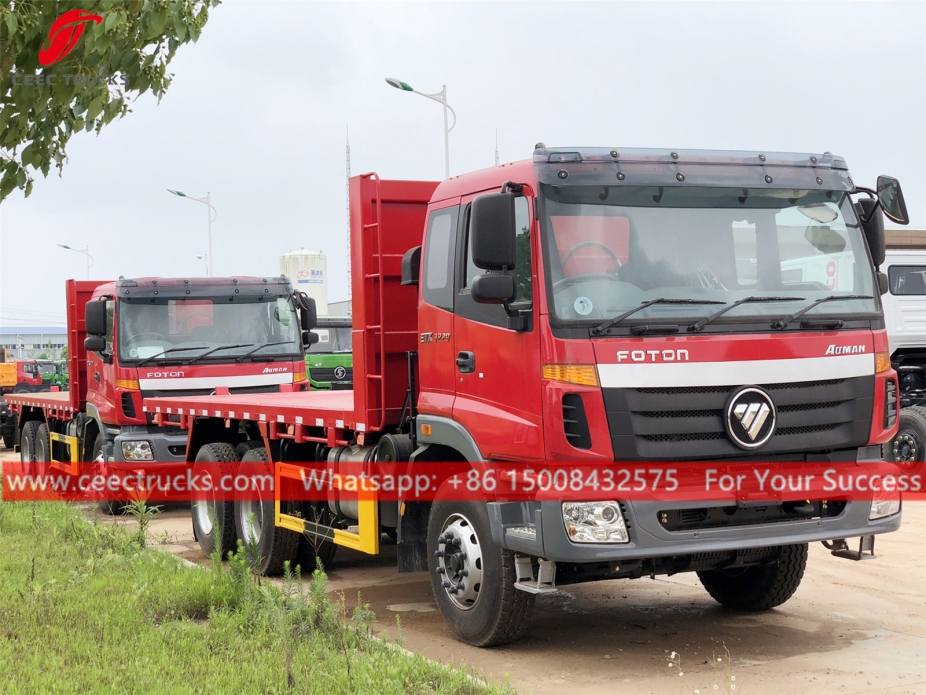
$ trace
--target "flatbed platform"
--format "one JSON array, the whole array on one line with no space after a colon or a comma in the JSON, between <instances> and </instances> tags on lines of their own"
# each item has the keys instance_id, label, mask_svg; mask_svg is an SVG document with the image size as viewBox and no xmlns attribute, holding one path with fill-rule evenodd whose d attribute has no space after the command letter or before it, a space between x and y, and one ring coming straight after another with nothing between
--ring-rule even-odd
<instances>
[{"instance_id":1,"label":"flatbed platform","mask_svg":"<svg viewBox=\"0 0 926 695\"><path fill-rule=\"evenodd\" d=\"M366 431L366 424L355 422L354 393L351 389L327 391L286 392L255 394L217 394L208 396L162 397L143 399L143 411L157 416L174 415L181 416L181 422L190 417L212 417L303 426ZM162 417L163 425L179 424ZM185 422L179 426L186 428Z\"/></svg>"},{"instance_id":2,"label":"flatbed platform","mask_svg":"<svg viewBox=\"0 0 926 695\"><path fill-rule=\"evenodd\" d=\"M48 391L44 392L20 393L5 394L4 398L14 412L18 412L22 407L39 408L51 416L56 417L60 415L73 415L77 410L71 402L69 391L59 391L55 392Z\"/></svg>"}]
</instances>

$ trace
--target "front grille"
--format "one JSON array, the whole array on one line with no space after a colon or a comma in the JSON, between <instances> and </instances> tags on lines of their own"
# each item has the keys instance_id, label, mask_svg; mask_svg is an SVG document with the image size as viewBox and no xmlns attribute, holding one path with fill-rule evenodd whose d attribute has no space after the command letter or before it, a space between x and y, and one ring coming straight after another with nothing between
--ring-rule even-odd
<instances>
[{"instance_id":1,"label":"front grille","mask_svg":"<svg viewBox=\"0 0 926 695\"><path fill-rule=\"evenodd\" d=\"M312 380L318 382L334 382L347 383L353 381L353 372L352 368L346 368L346 375L339 379L335 374L336 368L331 368L313 367L309 369L309 375Z\"/></svg>"},{"instance_id":2,"label":"front grille","mask_svg":"<svg viewBox=\"0 0 926 695\"><path fill-rule=\"evenodd\" d=\"M777 408L776 430L767 444L754 452L744 450L731 443L724 426L725 410L730 397L742 387L736 386L613 388L603 389L615 461L640 460L737 459L785 455L801 457L808 454L867 445L872 418L874 376L854 378L760 385L769 393Z\"/></svg>"}]
</instances>

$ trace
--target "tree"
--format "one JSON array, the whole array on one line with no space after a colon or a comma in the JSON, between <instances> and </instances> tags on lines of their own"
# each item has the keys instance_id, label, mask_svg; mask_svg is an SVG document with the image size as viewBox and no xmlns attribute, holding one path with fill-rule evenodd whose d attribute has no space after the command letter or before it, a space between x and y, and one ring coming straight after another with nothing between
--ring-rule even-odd
<instances>
[{"instance_id":1,"label":"tree","mask_svg":"<svg viewBox=\"0 0 926 695\"><path fill-rule=\"evenodd\" d=\"M61 348L60 355L60 359L65 360L69 359L68 358L68 347L69 346L65 345Z\"/></svg>"},{"instance_id":2,"label":"tree","mask_svg":"<svg viewBox=\"0 0 926 695\"><path fill-rule=\"evenodd\" d=\"M149 90L161 101L174 76L166 70L179 45L197 40L208 19L208 11L221 0L87 0L79 2L72 0L0 0L0 164L0 202L18 187L30 196L34 182L29 168L47 176L53 163L61 173L66 159L66 145L73 134L82 130L99 132L105 124L130 112L130 101Z\"/></svg>"}]
</instances>

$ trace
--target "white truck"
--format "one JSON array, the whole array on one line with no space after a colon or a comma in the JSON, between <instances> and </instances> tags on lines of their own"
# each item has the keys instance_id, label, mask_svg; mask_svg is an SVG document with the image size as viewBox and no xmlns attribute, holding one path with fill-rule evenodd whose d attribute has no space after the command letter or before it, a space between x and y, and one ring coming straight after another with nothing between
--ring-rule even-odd
<instances>
[{"instance_id":1,"label":"white truck","mask_svg":"<svg viewBox=\"0 0 926 695\"><path fill-rule=\"evenodd\" d=\"M885 230L887 241L885 259L880 268L887 278L887 287L882 289L881 299L893 368L898 372L901 403L901 414L898 434L881 448L884 460L892 460L912 469L920 469L926 459L926 230ZM794 257L781 262L782 281L789 283L812 283L833 291L844 291L852 285L854 258L850 252Z\"/></svg>"}]
</instances>

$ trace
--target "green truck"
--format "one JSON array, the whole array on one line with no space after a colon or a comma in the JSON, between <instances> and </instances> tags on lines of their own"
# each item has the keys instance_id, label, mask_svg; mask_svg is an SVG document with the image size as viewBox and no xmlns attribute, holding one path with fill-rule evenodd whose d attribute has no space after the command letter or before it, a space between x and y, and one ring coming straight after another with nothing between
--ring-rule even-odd
<instances>
[{"instance_id":1,"label":"green truck","mask_svg":"<svg viewBox=\"0 0 926 695\"><path fill-rule=\"evenodd\" d=\"M312 390L351 390L353 386L351 316L318 316L318 326L312 330L319 336L319 341L308 348L306 356L307 376Z\"/></svg>"},{"instance_id":2,"label":"green truck","mask_svg":"<svg viewBox=\"0 0 926 695\"><path fill-rule=\"evenodd\" d=\"M43 382L43 390L47 390L52 386L58 386L61 391L67 391L69 382L68 378L67 365L66 361L58 360L36 360L38 370Z\"/></svg>"}]
</instances>

